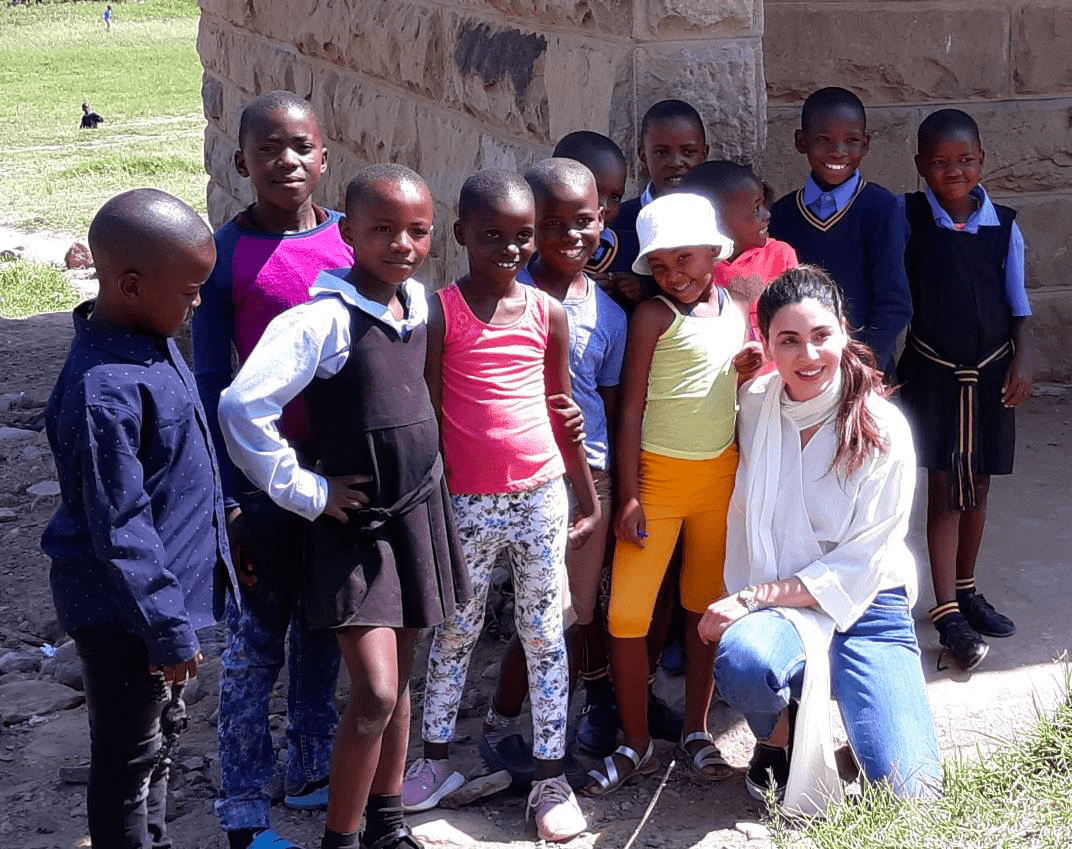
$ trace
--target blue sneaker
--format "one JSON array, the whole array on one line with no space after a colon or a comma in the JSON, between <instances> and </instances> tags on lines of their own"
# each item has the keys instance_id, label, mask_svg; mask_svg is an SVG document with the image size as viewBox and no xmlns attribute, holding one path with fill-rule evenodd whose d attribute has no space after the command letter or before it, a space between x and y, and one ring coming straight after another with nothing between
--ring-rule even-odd
<instances>
[{"instance_id":1,"label":"blue sneaker","mask_svg":"<svg viewBox=\"0 0 1072 849\"><path fill-rule=\"evenodd\" d=\"M577 743L583 750L599 756L609 755L616 748L620 723L616 702L612 700L588 702L582 709L576 736Z\"/></svg>"},{"instance_id":2,"label":"blue sneaker","mask_svg":"<svg viewBox=\"0 0 1072 849\"><path fill-rule=\"evenodd\" d=\"M325 777L320 781L308 783L299 790L293 793L288 792L284 798L284 805L288 808L296 810L323 810L327 808L329 796L329 778Z\"/></svg>"},{"instance_id":3,"label":"blue sneaker","mask_svg":"<svg viewBox=\"0 0 1072 849\"><path fill-rule=\"evenodd\" d=\"M664 671L669 675L679 677L685 674L686 661L684 644L680 640L676 640L666 645L661 654L660 663Z\"/></svg>"},{"instance_id":4,"label":"blue sneaker","mask_svg":"<svg viewBox=\"0 0 1072 849\"><path fill-rule=\"evenodd\" d=\"M270 829L267 829L256 834L249 845L248 849L303 849L297 844L293 843Z\"/></svg>"}]
</instances>

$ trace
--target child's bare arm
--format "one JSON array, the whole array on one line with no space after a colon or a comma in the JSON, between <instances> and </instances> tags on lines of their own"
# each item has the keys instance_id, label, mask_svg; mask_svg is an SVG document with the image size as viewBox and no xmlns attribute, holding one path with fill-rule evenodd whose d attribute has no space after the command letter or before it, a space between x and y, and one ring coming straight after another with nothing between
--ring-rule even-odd
<instances>
[{"instance_id":1,"label":"child's bare arm","mask_svg":"<svg viewBox=\"0 0 1072 849\"><path fill-rule=\"evenodd\" d=\"M600 516L600 507L584 449L583 443L572 441L555 417L551 417L557 443L567 467L567 474L579 506L579 513L570 531L570 542L573 547L579 547L591 533ZM545 392L549 398L560 395L572 398L568 356L569 346L568 326L565 311L559 303L549 300L549 328L547 349L545 355Z\"/></svg>"},{"instance_id":2,"label":"child's bare arm","mask_svg":"<svg viewBox=\"0 0 1072 849\"><path fill-rule=\"evenodd\" d=\"M1017 407L1029 398L1033 387L1033 378L1035 363L1034 351L1026 315L1012 318L1012 337L1015 347L1015 352L1006 374L1002 390L1002 402L1007 407Z\"/></svg>"},{"instance_id":3,"label":"child's bare arm","mask_svg":"<svg viewBox=\"0 0 1072 849\"><path fill-rule=\"evenodd\" d=\"M743 348L733 357L732 365L738 373L738 387L756 375L762 367L764 361L761 343L754 341L748 341L750 326L750 302L747 296L730 289L731 303L739 310L743 317L745 328L743 339Z\"/></svg>"},{"instance_id":4,"label":"child's bare arm","mask_svg":"<svg viewBox=\"0 0 1072 849\"><path fill-rule=\"evenodd\" d=\"M616 534L621 540L643 546L646 535L645 517L639 498L639 471L642 425L646 401L648 381L655 347L658 340L674 319L670 310L662 301L652 300L638 305L631 320L623 370L617 441L617 471L620 506L615 524Z\"/></svg>"}]
</instances>

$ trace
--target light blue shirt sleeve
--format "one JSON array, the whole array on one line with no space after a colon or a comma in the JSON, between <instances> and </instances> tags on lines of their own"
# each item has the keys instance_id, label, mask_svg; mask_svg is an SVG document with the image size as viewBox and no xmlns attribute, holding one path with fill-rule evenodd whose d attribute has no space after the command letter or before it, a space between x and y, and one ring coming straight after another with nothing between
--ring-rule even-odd
<instances>
[{"instance_id":1,"label":"light blue shirt sleeve","mask_svg":"<svg viewBox=\"0 0 1072 849\"><path fill-rule=\"evenodd\" d=\"M1006 295L1013 317L1026 317L1032 315L1032 311L1026 290L1025 257L1025 244L1023 236L1018 224L1014 221L1012 225L1006 262L1006 274L1005 285Z\"/></svg>"}]
</instances>

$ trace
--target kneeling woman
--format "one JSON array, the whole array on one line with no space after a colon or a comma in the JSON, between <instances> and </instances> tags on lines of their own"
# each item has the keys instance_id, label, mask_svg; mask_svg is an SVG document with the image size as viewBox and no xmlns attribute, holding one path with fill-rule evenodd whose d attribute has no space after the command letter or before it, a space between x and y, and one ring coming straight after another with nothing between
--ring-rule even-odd
<instances>
[{"instance_id":1,"label":"kneeling woman","mask_svg":"<svg viewBox=\"0 0 1072 849\"><path fill-rule=\"evenodd\" d=\"M702 640L719 643L714 668L722 697L744 713L759 742L748 772L748 790L759 799L773 786L785 809L815 814L841 794L835 762L828 701L831 692L839 706L853 751L869 781L885 781L901 797L939 795L942 777L933 720L926 696L911 610L916 594L917 572L905 538L914 491L916 462L909 428L903 416L884 396L888 393L868 349L847 336L843 295L821 269L805 266L785 272L761 295L757 313L766 353L778 370L740 388L739 436L741 457L730 513L725 582L729 595L709 606L698 626ZM789 707L800 706L791 727Z\"/></svg>"}]
</instances>

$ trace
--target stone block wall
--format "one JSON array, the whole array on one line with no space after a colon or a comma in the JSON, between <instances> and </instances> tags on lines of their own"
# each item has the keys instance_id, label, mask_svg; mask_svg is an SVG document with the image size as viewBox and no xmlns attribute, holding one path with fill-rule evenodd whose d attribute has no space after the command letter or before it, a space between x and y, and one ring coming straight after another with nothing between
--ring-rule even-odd
<instances>
[{"instance_id":1,"label":"stone block wall","mask_svg":"<svg viewBox=\"0 0 1072 849\"><path fill-rule=\"evenodd\" d=\"M867 176L898 192L921 188L913 163L916 127L929 112L947 105L963 109L979 121L987 157L983 181L995 199L1015 208L1028 245L1027 272L1042 379L1072 382L1072 346L1068 345L1072 315L1072 3L1062 0L766 0L764 50L768 100L768 143L758 163L763 175L780 194L800 184L807 175L806 162L793 148L793 131L799 124L799 106L810 91L826 85L843 85L857 92L868 108L871 149L864 165Z\"/></svg>"},{"instance_id":2,"label":"stone block wall","mask_svg":"<svg viewBox=\"0 0 1072 849\"><path fill-rule=\"evenodd\" d=\"M329 169L317 196L321 203L338 206L347 178L358 168L371 162L398 161L415 169L427 179L437 200L434 248L422 277L437 286L462 270L462 257L450 234L457 194L466 176L491 166L521 171L550 152L558 138L572 130L589 129L607 133L618 141L635 165L636 131L640 115L653 101L681 96L696 104L710 129L713 155L752 160L765 141L766 123L762 49L762 0L287 0L203 0L198 46L204 66L203 98L208 122L205 145L209 215L216 227L252 199L248 186L232 167L240 108L255 94L280 87L308 97L318 110L329 150Z\"/></svg>"}]
</instances>

